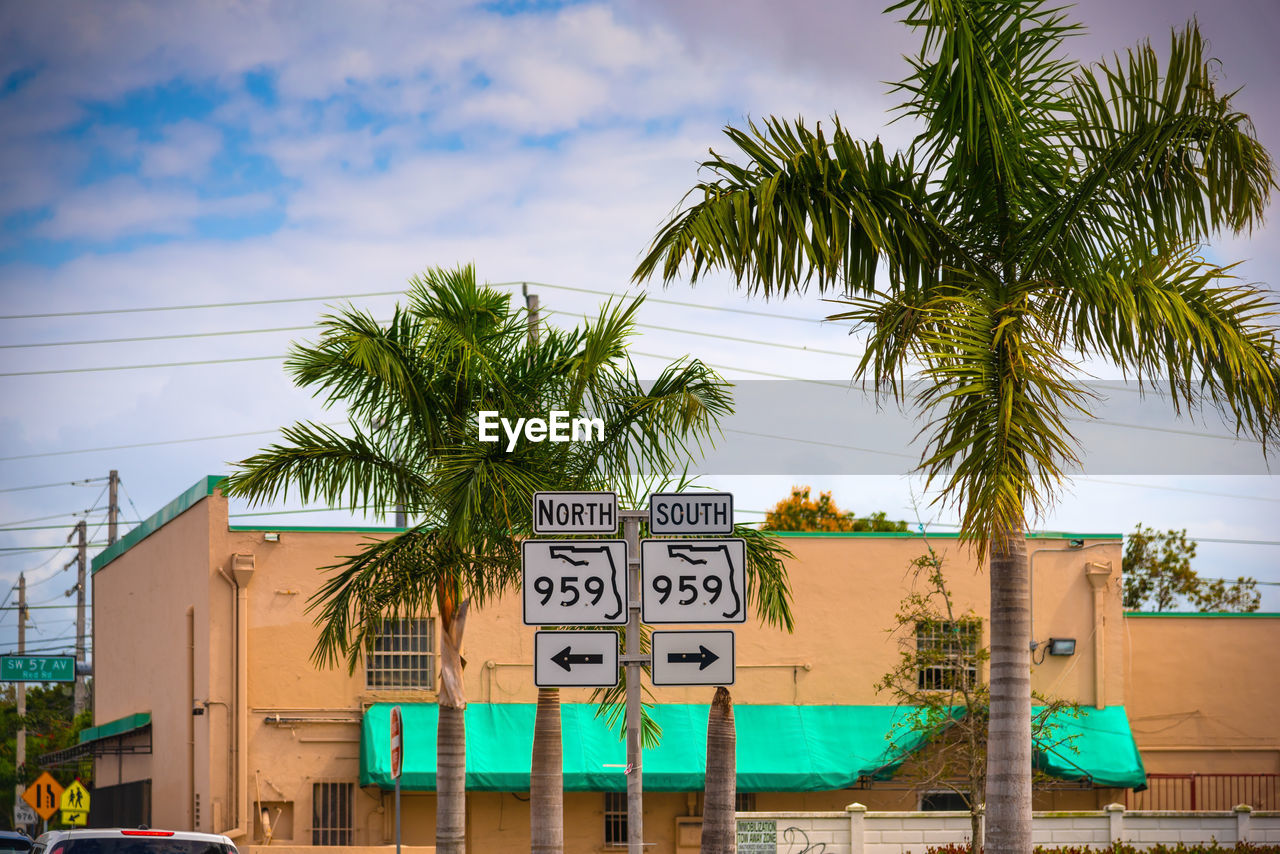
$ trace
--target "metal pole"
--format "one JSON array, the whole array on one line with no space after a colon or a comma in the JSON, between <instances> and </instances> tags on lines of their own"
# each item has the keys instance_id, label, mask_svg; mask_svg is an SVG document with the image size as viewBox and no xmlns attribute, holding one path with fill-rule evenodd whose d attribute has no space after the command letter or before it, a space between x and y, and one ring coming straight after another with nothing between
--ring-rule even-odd
<instances>
[{"instance_id":1,"label":"metal pole","mask_svg":"<svg viewBox=\"0 0 1280 854\"><path fill-rule=\"evenodd\" d=\"M110 470L109 475L109 482L108 533L108 544L114 544L118 538L118 519L119 513L118 494L119 478L117 470Z\"/></svg>"},{"instance_id":2,"label":"metal pole","mask_svg":"<svg viewBox=\"0 0 1280 854\"><path fill-rule=\"evenodd\" d=\"M23 781L26 752L26 732L25 723L21 723L16 736L15 773L15 804L20 802L24 790ZM20 574L18 584L18 655L25 654L25 627L27 619L25 574ZM23 721L26 713L26 681L20 681L15 684L17 699L17 713L19 721Z\"/></svg>"},{"instance_id":3,"label":"metal pole","mask_svg":"<svg viewBox=\"0 0 1280 854\"><path fill-rule=\"evenodd\" d=\"M73 715L79 715L86 707L86 690L85 677L79 673L86 659L85 624L87 544L87 524L84 519L77 523L72 536L78 536L77 569L77 583L75 588L77 608L76 615L76 645L75 658L77 671L74 678L73 699Z\"/></svg>"},{"instance_id":4,"label":"metal pole","mask_svg":"<svg viewBox=\"0 0 1280 854\"><path fill-rule=\"evenodd\" d=\"M396 854L401 854L401 786L400 777L398 774L395 779L395 819L396 829L395 833L396 839Z\"/></svg>"},{"instance_id":5,"label":"metal pole","mask_svg":"<svg viewBox=\"0 0 1280 854\"><path fill-rule=\"evenodd\" d=\"M641 683L643 663L640 659L640 577L639 530L640 520L647 517L647 510L621 510L620 514L628 552L628 619L625 636L626 650L626 717L628 832L628 854L643 854L643 800L641 724Z\"/></svg>"},{"instance_id":6,"label":"metal pole","mask_svg":"<svg viewBox=\"0 0 1280 854\"><path fill-rule=\"evenodd\" d=\"M527 334L529 350L532 350L538 344L538 334L540 299L538 295L530 293L527 282L522 284L522 291L526 302L527 320Z\"/></svg>"}]
</instances>

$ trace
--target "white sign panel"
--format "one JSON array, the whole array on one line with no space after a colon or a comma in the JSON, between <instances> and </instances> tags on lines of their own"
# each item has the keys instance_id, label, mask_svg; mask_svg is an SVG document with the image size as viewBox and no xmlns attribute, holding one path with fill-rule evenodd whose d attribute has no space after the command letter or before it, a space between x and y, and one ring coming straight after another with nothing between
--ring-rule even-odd
<instances>
[{"instance_id":1,"label":"white sign panel","mask_svg":"<svg viewBox=\"0 0 1280 854\"><path fill-rule=\"evenodd\" d=\"M685 685L726 686L734 684L735 674L734 647L734 632L730 630L712 631L653 631L651 637L652 662L651 666L652 682L655 686L670 686Z\"/></svg>"},{"instance_id":2,"label":"white sign panel","mask_svg":"<svg viewBox=\"0 0 1280 854\"><path fill-rule=\"evenodd\" d=\"M695 624L718 623L741 623L746 621L745 540L734 539L662 540L645 539L641 544L641 587L642 621L651 624L688 623Z\"/></svg>"},{"instance_id":3,"label":"white sign panel","mask_svg":"<svg viewBox=\"0 0 1280 854\"><path fill-rule=\"evenodd\" d=\"M39 819L34 809L29 805L20 799L15 802L14 813L14 822L16 826L27 826L35 824Z\"/></svg>"},{"instance_id":4,"label":"white sign panel","mask_svg":"<svg viewBox=\"0 0 1280 854\"><path fill-rule=\"evenodd\" d=\"M655 493L650 496L649 511L649 527L651 535L689 535L702 534L721 535L732 534L734 524L733 497L731 493L693 491L677 493Z\"/></svg>"},{"instance_id":5,"label":"white sign panel","mask_svg":"<svg viewBox=\"0 0 1280 854\"><path fill-rule=\"evenodd\" d=\"M626 573L627 561L625 540L525 540L522 544L523 586L523 621L525 625L600 625L623 624L627 621Z\"/></svg>"},{"instance_id":6,"label":"white sign panel","mask_svg":"<svg viewBox=\"0 0 1280 854\"><path fill-rule=\"evenodd\" d=\"M613 631L537 631L535 635L534 681L537 687L613 687L619 680L618 659L619 635Z\"/></svg>"},{"instance_id":7,"label":"white sign panel","mask_svg":"<svg viewBox=\"0 0 1280 854\"><path fill-rule=\"evenodd\" d=\"M533 502L533 532L539 535L596 534L615 534L618 526L617 494L610 492L535 492Z\"/></svg>"}]
</instances>

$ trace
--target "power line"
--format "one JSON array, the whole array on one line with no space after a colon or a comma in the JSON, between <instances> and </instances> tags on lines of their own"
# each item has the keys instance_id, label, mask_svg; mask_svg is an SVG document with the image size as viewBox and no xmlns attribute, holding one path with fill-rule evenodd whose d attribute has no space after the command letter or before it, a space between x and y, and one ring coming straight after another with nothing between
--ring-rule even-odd
<instances>
[{"instance_id":1,"label":"power line","mask_svg":"<svg viewBox=\"0 0 1280 854\"><path fill-rule=\"evenodd\" d=\"M278 432L281 428L273 428L266 430L261 430L177 439L163 440L98 447L46 452L0 457L0 461L8 461L74 454L121 450L226 439L268 434Z\"/></svg>"},{"instance_id":2,"label":"power line","mask_svg":"<svg viewBox=\"0 0 1280 854\"><path fill-rule=\"evenodd\" d=\"M58 482L0 489L0 493L5 493L40 489L64 486L79 486L102 481L108 480L108 477L98 477L68 482L64 481Z\"/></svg>"},{"instance_id":3,"label":"power line","mask_svg":"<svg viewBox=\"0 0 1280 854\"><path fill-rule=\"evenodd\" d=\"M0 349L21 349L46 347L115 344L175 340L182 340L192 338L213 337L308 330L316 328L315 324L301 326L249 329L229 330L121 338L71 341L43 342L36 342L20 344L0 344Z\"/></svg>"},{"instance_id":4,"label":"power line","mask_svg":"<svg viewBox=\"0 0 1280 854\"><path fill-rule=\"evenodd\" d=\"M89 509L84 511L77 511L69 513L62 513L39 517L35 517L22 520L17 520L1 523L0 526L6 526L26 524L26 523L71 517L86 516L93 511ZM0 458L1 461L15 458ZM55 454L64 452L53 452Z\"/></svg>"},{"instance_id":5,"label":"power line","mask_svg":"<svg viewBox=\"0 0 1280 854\"><path fill-rule=\"evenodd\" d=\"M99 372L178 367L199 366L285 359L285 355L267 355L265 356L243 357L163 363L154 363L131 365L105 366L0 373L0 377L36 376L92 372Z\"/></svg>"},{"instance_id":6,"label":"power line","mask_svg":"<svg viewBox=\"0 0 1280 854\"><path fill-rule=\"evenodd\" d=\"M1190 488L1128 482L1085 476L1084 481L1091 483L1101 483L1111 485L1165 491L1184 493L1226 498L1280 503L1280 498L1263 496L1236 494L1194 489Z\"/></svg>"},{"instance_id":7,"label":"power line","mask_svg":"<svg viewBox=\"0 0 1280 854\"><path fill-rule=\"evenodd\" d=\"M306 302L394 295L404 295L404 290L289 298L202 304L196 304L106 309L18 315L0 315L0 320L12 320L136 313L145 312L174 311Z\"/></svg>"},{"instance_id":8,"label":"power line","mask_svg":"<svg viewBox=\"0 0 1280 854\"><path fill-rule=\"evenodd\" d=\"M54 546L7 547L0 548L0 556L13 556L18 553L22 553L34 551L40 551L54 549L60 550L69 547L64 545L56 545ZM87 547L100 547L108 545L102 542L95 543L86 543Z\"/></svg>"}]
</instances>

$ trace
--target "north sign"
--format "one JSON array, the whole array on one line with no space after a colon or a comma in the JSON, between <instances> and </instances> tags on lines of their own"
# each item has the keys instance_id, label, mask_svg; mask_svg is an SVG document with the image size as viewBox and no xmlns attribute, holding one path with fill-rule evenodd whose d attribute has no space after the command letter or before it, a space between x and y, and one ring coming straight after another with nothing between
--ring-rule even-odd
<instances>
[{"instance_id":1,"label":"north sign","mask_svg":"<svg viewBox=\"0 0 1280 854\"><path fill-rule=\"evenodd\" d=\"M523 587L523 621L525 625L602 625L625 624L627 619L626 573L627 557L625 540L530 540L522 541Z\"/></svg>"},{"instance_id":2,"label":"north sign","mask_svg":"<svg viewBox=\"0 0 1280 854\"><path fill-rule=\"evenodd\" d=\"M654 631L651 635L652 662L651 667L652 684L659 686L695 685L702 686L727 686L735 683L734 632L730 630L707 631Z\"/></svg>"},{"instance_id":3,"label":"north sign","mask_svg":"<svg viewBox=\"0 0 1280 854\"><path fill-rule=\"evenodd\" d=\"M698 534L723 535L732 534L734 525L733 497L731 493L693 491L677 493L655 493L650 496L649 509L649 529L651 535L694 535Z\"/></svg>"},{"instance_id":4,"label":"north sign","mask_svg":"<svg viewBox=\"0 0 1280 854\"><path fill-rule=\"evenodd\" d=\"M534 678L536 687L613 687L619 680L618 659L618 634L613 631L540 631L535 633Z\"/></svg>"},{"instance_id":5,"label":"north sign","mask_svg":"<svg viewBox=\"0 0 1280 854\"><path fill-rule=\"evenodd\" d=\"M75 682L75 658L71 656L33 656L11 655L0 658L0 681Z\"/></svg>"},{"instance_id":6,"label":"north sign","mask_svg":"<svg viewBox=\"0 0 1280 854\"><path fill-rule=\"evenodd\" d=\"M651 624L683 623L688 624L741 623L746 621L745 541L739 538L729 539L661 540L648 539L641 541L641 601L643 622Z\"/></svg>"},{"instance_id":7,"label":"north sign","mask_svg":"<svg viewBox=\"0 0 1280 854\"><path fill-rule=\"evenodd\" d=\"M541 535L602 534L616 534L619 518L616 492L535 492L533 500L533 533Z\"/></svg>"}]
</instances>

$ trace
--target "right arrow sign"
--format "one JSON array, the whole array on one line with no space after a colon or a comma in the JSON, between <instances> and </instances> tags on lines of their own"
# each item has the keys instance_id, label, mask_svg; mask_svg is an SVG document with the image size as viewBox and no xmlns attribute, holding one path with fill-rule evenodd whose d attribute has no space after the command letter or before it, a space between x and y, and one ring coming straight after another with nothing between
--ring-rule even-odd
<instances>
[{"instance_id":1,"label":"right arrow sign","mask_svg":"<svg viewBox=\"0 0 1280 854\"><path fill-rule=\"evenodd\" d=\"M725 686L734 684L735 675L734 656L734 632L727 630L714 631L654 631L651 636L652 660L652 684L657 685L688 685Z\"/></svg>"}]
</instances>

